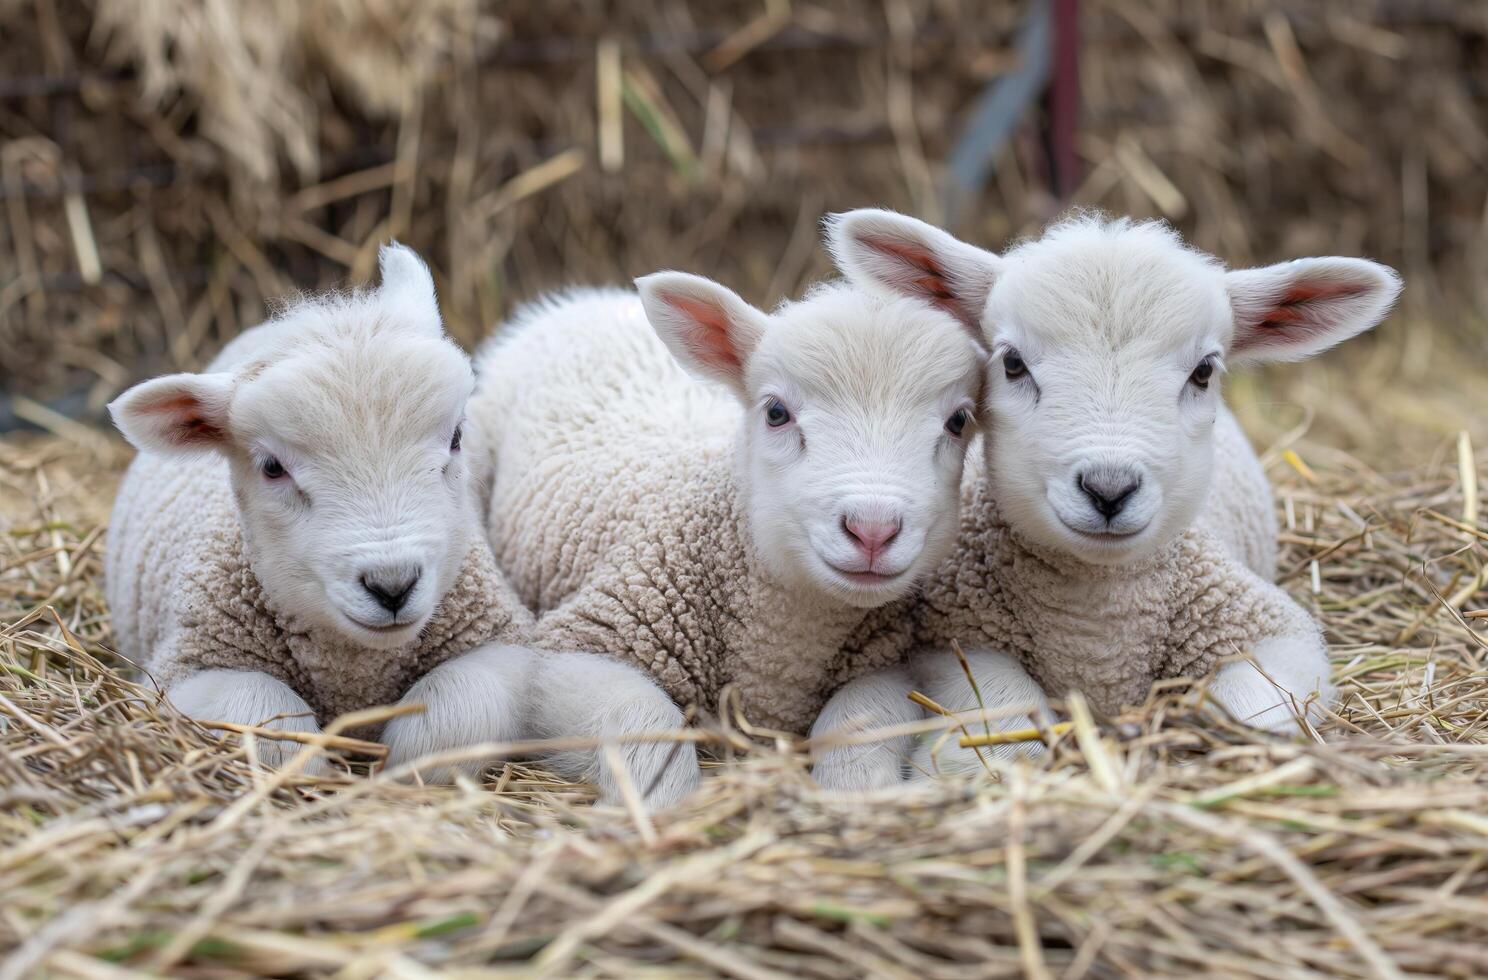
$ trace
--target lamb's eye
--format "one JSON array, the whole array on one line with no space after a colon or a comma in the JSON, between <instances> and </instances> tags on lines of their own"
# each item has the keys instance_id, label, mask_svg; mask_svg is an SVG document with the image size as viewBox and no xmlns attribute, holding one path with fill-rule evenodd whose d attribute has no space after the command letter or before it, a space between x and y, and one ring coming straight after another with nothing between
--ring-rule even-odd
<instances>
[{"instance_id":1,"label":"lamb's eye","mask_svg":"<svg viewBox=\"0 0 1488 980\"><path fill-rule=\"evenodd\" d=\"M1003 355L1003 364L1006 377L1010 380L1016 380L1023 377L1028 373L1026 364L1020 355L1014 350L1010 350Z\"/></svg>"},{"instance_id":2,"label":"lamb's eye","mask_svg":"<svg viewBox=\"0 0 1488 980\"><path fill-rule=\"evenodd\" d=\"M287 471L281 462L275 457L270 457L266 458L261 464L261 470L266 479L273 480L277 480L287 476Z\"/></svg>"},{"instance_id":3,"label":"lamb's eye","mask_svg":"<svg viewBox=\"0 0 1488 980\"><path fill-rule=\"evenodd\" d=\"M966 409L959 409L948 418L945 425L945 429L953 436L958 437L962 435L965 428L969 421L969 414Z\"/></svg>"},{"instance_id":4,"label":"lamb's eye","mask_svg":"<svg viewBox=\"0 0 1488 980\"><path fill-rule=\"evenodd\" d=\"M449 448L451 453L460 451L462 440L462 426L457 426L454 431Z\"/></svg>"},{"instance_id":5,"label":"lamb's eye","mask_svg":"<svg viewBox=\"0 0 1488 980\"><path fill-rule=\"evenodd\" d=\"M1211 358L1206 357L1195 368L1189 378L1189 382L1201 391L1207 389L1214 372L1214 364Z\"/></svg>"},{"instance_id":6,"label":"lamb's eye","mask_svg":"<svg viewBox=\"0 0 1488 980\"><path fill-rule=\"evenodd\" d=\"M765 413L767 424L774 429L791 422L791 414L779 399L772 398L767 404Z\"/></svg>"}]
</instances>

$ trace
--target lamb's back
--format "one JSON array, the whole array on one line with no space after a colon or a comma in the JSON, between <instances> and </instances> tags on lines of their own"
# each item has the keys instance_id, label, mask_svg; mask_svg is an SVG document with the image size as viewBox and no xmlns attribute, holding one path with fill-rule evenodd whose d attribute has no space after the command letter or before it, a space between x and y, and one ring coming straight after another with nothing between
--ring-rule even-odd
<instances>
[{"instance_id":1,"label":"lamb's back","mask_svg":"<svg viewBox=\"0 0 1488 980\"><path fill-rule=\"evenodd\" d=\"M727 458L739 409L726 390L688 376L656 337L635 294L619 291L580 292L522 312L477 355L478 388L467 414L478 434L477 464L491 489L482 504L487 530L499 562L524 602L541 614L587 583L616 548L653 528L686 500L685 462L699 460L711 464Z\"/></svg>"},{"instance_id":2,"label":"lamb's back","mask_svg":"<svg viewBox=\"0 0 1488 980\"><path fill-rule=\"evenodd\" d=\"M1215 467L1210 492L1195 526L1215 535L1236 559L1267 581L1274 579L1277 555L1277 526L1271 487L1257 455L1234 415L1227 406L1222 405L1215 423Z\"/></svg>"},{"instance_id":3,"label":"lamb's back","mask_svg":"<svg viewBox=\"0 0 1488 980\"><path fill-rule=\"evenodd\" d=\"M635 293L617 290L587 290L566 294L523 309L482 346L476 357L477 389L468 412L502 463L507 456L532 457L547 451L570 452L575 446L610 446L618 438L644 441L649 438L680 440L704 438L722 424L725 433L739 412L733 399L721 386L693 378L676 361L654 332Z\"/></svg>"}]
</instances>

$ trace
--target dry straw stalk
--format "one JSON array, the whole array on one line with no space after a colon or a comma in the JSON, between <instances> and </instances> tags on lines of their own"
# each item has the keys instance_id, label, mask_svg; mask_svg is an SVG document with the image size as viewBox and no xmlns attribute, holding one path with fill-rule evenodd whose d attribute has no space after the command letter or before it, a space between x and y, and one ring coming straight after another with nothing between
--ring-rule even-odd
<instances>
[{"instance_id":1,"label":"dry straw stalk","mask_svg":"<svg viewBox=\"0 0 1488 980\"><path fill-rule=\"evenodd\" d=\"M1326 622L1345 701L1312 742L1261 738L1213 714L1198 691L1172 686L1120 719L1096 719L1072 700L1046 761L855 799L832 798L811 786L802 744L750 738L737 724L706 720L697 732L715 757L701 794L678 811L646 818L638 809L596 810L587 789L563 784L514 760L522 745L480 747L494 763L483 783L436 789L369 772L365 746L328 738L354 764L331 780L260 768L253 733L221 737L173 714L148 684L128 681L114 656L98 583L103 517L121 455L94 456L97 441L44 438L0 446L0 894L0 977L179 972L219 975L396 975L477 968L546 976L663 974L774 977L1217 974L1237 977L1477 975L1488 969L1488 718L1481 588L1488 529L1461 522L1463 477L1451 452L1437 466L1389 476L1299 443L1311 480L1279 464L1286 567L1320 569L1288 583ZM975 731L976 714L920 723L927 739Z\"/></svg>"}]
</instances>

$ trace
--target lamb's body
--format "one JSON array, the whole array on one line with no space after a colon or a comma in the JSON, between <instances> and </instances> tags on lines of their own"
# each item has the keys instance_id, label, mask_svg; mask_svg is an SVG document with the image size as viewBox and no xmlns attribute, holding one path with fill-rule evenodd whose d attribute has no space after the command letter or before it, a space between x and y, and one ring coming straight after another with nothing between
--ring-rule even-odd
<instances>
[{"instance_id":1,"label":"lamb's body","mask_svg":"<svg viewBox=\"0 0 1488 980\"><path fill-rule=\"evenodd\" d=\"M874 663L906 656L939 658L952 641L966 650L987 649L1009 652L1054 697L1077 689L1105 712L1141 702L1156 679L1205 676L1220 660L1248 650L1270 637L1317 633L1307 613L1269 581L1275 565L1275 522L1268 483L1257 458L1229 409L1221 409L1216 426L1215 484L1195 526L1155 555L1133 565L1111 566L1090 563L1028 543L1008 527L983 476L984 465L978 456L969 462L963 487L960 534L953 552L926 582L921 594L873 613L845 649Z\"/></svg>"},{"instance_id":2,"label":"lamb's body","mask_svg":"<svg viewBox=\"0 0 1488 980\"><path fill-rule=\"evenodd\" d=\"M886 665L890 661L841 655L843 644L864 617L864 611L844 603L819 600L770 578L753 555L726 458L690 458L685 439L675 450L629 468L624 477L627 517L613 520L621 538L607 546L599 563L586 569L565 560L549 569L558 576L584 579L583 586L540 616L531 640L539 649L569 649L615 654L649 672L677 702L715 711L723 686L733 684L747 717L758 725L804 733L831 692L857 674ZM507 568L523 569L522 547L497 538ZM557 519L572 503L550 499L557 509L537 508L532 517ZM594 554L594 548L563 549L564 557Z\"/></svg>"},{"instance_id":3,"label":"lamb's body","mask_svg":"<svg viewBox=\"0 0 1488 980\"><path fill-rule=\"evenodd\" d=\"M214 455L188 460L144 452L131 466L120 489L113 516L106 572L120 653L145 669L164 690L202 669L260 670L292 687L314 710L321 725L341 713L396 701L414 681L439 664L491 639L512 642L522 639L531 619L502 577L484 543L475 539L456 581L414 644L388 650L370 649L324 631L304 628L273 611L245 556L240 522L230 489L227 463Z\"/></svg>"},{"instance_id":4,"label":"lamb's body","mask_svg":"<svg viewBox=\"0 0 1488 980\"><path fill-rule=\"evenodd\" d=\"M956 641L967 649L988 647L1013 653L1051 696L1080 690L1098 710L1109 712L1144 701L1154 681L1176 677L1203 677L1221 660L1250 650L1271 638L1317 635L1310 617L1278 588L1258 576L1215 534L1199 525L1139 564L1119 566L1096 565L1031 544L1007 527L985 481L975 480L963 502L962 532L952 556L929 582L915 612L917 645L934 648Z\"/></svg>"},{"instance_id":5,"label":"lamb's body","mask_svg":"<svg viewBox=\"0 0 1488 980\"><path fill-rule=\"evenodd\" d=\"M612 654L651 673L677 702L714 710L724 685L734 684L752 721L790 731L804 731L837 684L887 662L844 659L840 649L865 612L778 581L765 571L753 551L734 467L735 430L742 410L726 390L688 375L658 338L635 294L612 291L580 294L528 311L478 357L478 389L469 411L494 470L487 524L498 560L520 597L539 614L531 642L544 649L572 649Z\"/></svg>"},{"instance_id":6,"label":"lamb's body","mask_svg":"<svg viewBox=\"0 0 1488 980\"><path fill-rule=\"evenodd\" d=\"M469 552L453 585L413 644L386 650L364 647L339 634L298 623L270 606L245 554L241 517L233 498L228 461L213 453L187 457L144 451L132 463L120 487L112 518L105 573L120 652L167 689L196 672L212 669L258 671L285 682L313 708L321 724L346 711L395 702L412 683L435 666L488 640L521 640L532 619L499 572L485 542L472 535ZM247 332L212 363L210 371L229 371L277 341L278 323Z\"/></svg>"}]
</instances>

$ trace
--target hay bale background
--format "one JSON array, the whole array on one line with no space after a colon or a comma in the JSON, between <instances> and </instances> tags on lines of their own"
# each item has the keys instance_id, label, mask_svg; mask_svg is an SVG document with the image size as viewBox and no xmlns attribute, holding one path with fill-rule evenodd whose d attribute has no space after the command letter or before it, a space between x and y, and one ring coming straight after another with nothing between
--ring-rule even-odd
<instances>
[{"instance_id":1,"label":"hay bale background","mask_svg":"<svg viewBox=\"0 0 1488 980\"><path fill-rule=\"evenodd\" d=\"M433 260L451 328L469 343L516 302L562 282L616 281L669 264L717 276L765 303L826 270L814 240L821 211L876 202L935 216L939 167L964 107L1009 61L1020 6L979 0L783 3L264 0L0 0L0 369L11 412L49 432L0 438L0 975L407 975L488 968L550 975L915 976L955 978L1005 975L1474 976L1488 972L1487 502L1481 489L1488 435L1488 385L1483 385L1488 10L1468 2L1313 0L1087 0L1081 201L1173 219L1200 244L1238 263L1326 250L1370 254L1404 269L1410 306L1373 335L1306 366L1226 382L1278 485L1285 586L1325 622L1345 700L1317 743L1264 739L1212 717L1193 690L1164 689L1126 718L1078 722L1046 763L861 801L836 801L813 790L801 746L751 740L730 717L702 724L720 763L690 806L656 820L589 807L587 790L502 762L480 784L442 790L404 785L360 757L336 780L279 777L254 766L255 742L216 739L121 674L98 581L108 504L129 451L92 422L105 399L136 376L198 364L287 290L366 279L378 241L397 234ZM981 207L960 230L990 244L1037 226L1054 208L1031 129L1002 158Z\"/></svg>"},{"instance_id":2,"label":"hay bale background","mask_svg":"<svg viewBox=\"0 0 1488 980\"><path fill-rule=\"evenodd\" d=\"M941 164L967 107L991 80L1017 64L1010 44L1025 4L979 0L824 0L810 4L732 0L709 2L314 0L237 4L229 0L10 0L0 30L7 71L0 84L0 375L8 389L44 399L88 389L92 399L62 403L68 414L92 411L130 378L199 364L286 291L366 279L379 241L400 236L434 262L452 332L470 343L520 300L560 284L612 282L675 264L724 279L760 303L788 294L827 269L815 241L822 211L878 203L937 217ZM1176 221L1198 244L1240 264L1324 251L1371 255L1404 269L1415 308L1481 311L1488 254L1487 7L1419 0L1087 0L1082 30L1084 182L1077 201ZM992 245L1035 228L1055 211L1035 130L1026 125L973 212L955 217L962 232ZM1481 317L1456 334L1483 355Z\"/></svg>"}]
</instances>

